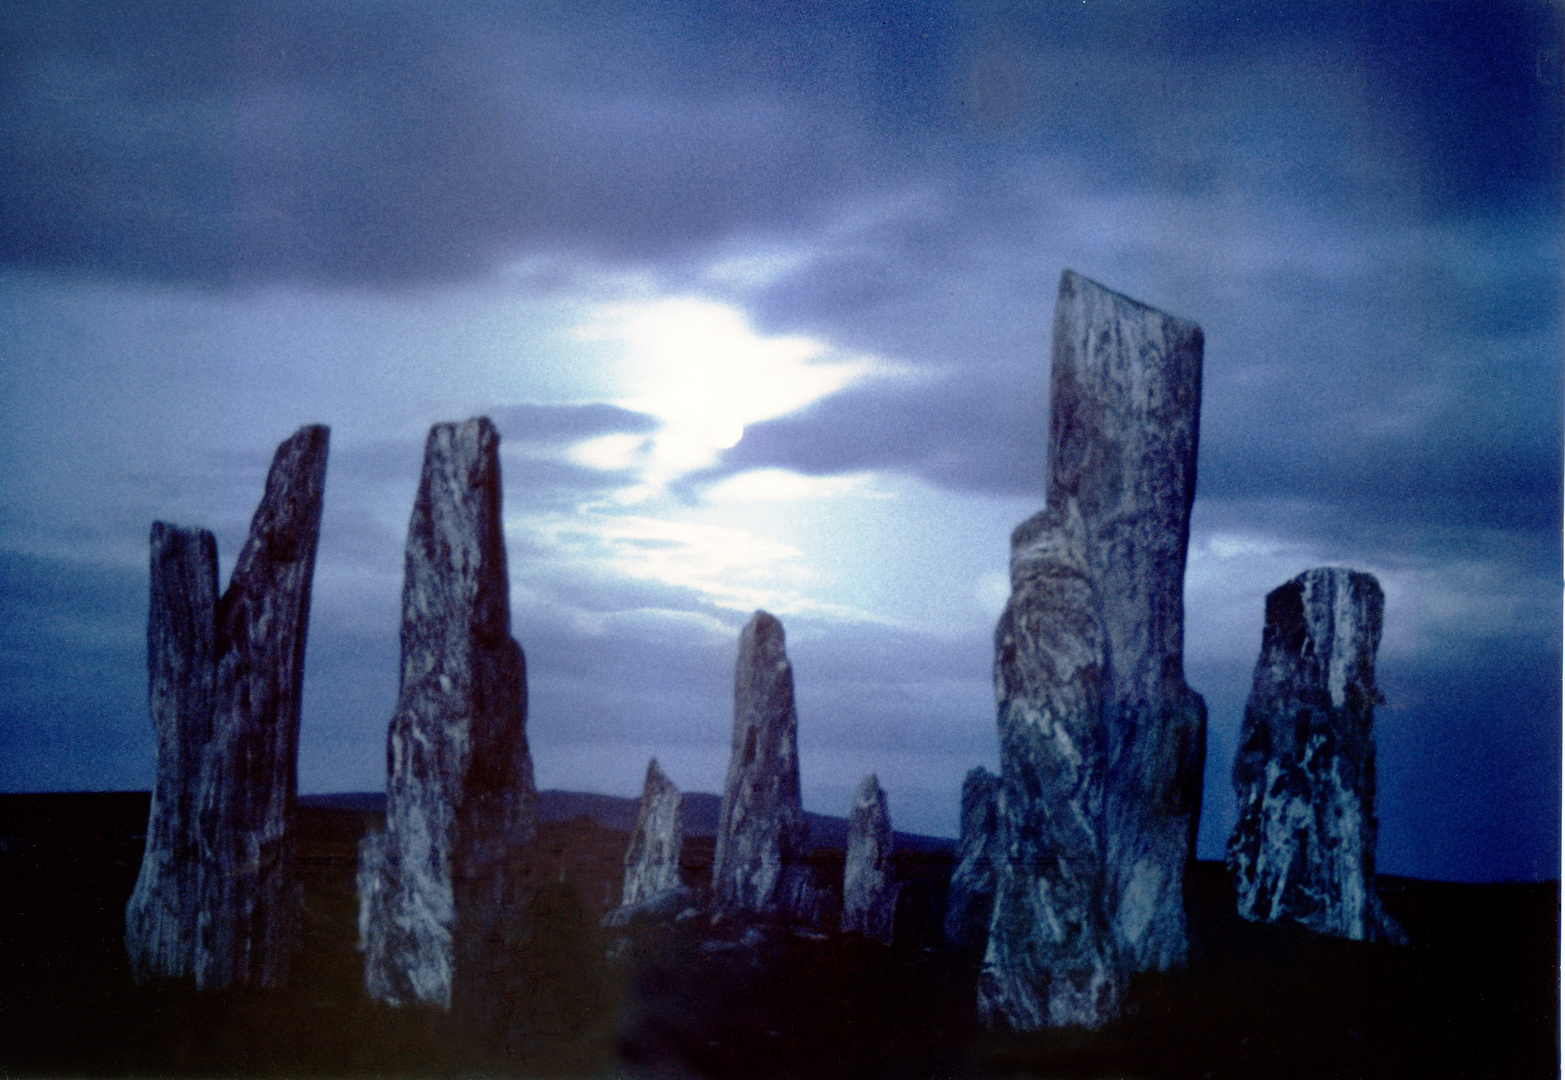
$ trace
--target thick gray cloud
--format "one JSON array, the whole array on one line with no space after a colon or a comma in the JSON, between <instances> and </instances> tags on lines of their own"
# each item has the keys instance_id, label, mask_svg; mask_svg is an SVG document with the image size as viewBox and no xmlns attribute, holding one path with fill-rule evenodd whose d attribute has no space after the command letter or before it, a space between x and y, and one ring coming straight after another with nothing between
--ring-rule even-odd
<instances>
[{"instance_id":1,"label":"thick gray cloud","mask_svg":"<svg viewBox=\"0 0 1565 1080\"><path fill-rule=\"evenodd\" d=\"M683 481L693 502L716 480L770 465L808 474L901 473L958 496L1042 498L1052 289L1064 265L1203 325L1208 339L1196 538L1245 536L1432 588L1424 621L1385 657L1383 863L1390 869L1474 877L1557 873L1561 404L1562 15L1548 3L762 4L619 4L0 4L0 350L37 353L1 377L13 433L0 493L3 786L144 784L151 746L142 697L144 577L125 565L152 516L204 515L232 560L277 437L240 434L228 413L195 423L176 445L106 423L200 381L201 411L266 390L268 355L225 338L300 316L287 301L228 323L227 297L323 297L318 322L346 295L404 298L500 282L531 296L604 297L582 283L617 276L734 304L761 334L814 336L837 356L869 353L904 369L753 426L711 471ZM723 754L736 613L696 587L598 574L526 530L511 536L518 634L531 659L539 747L685 745ZM333 450L306 694L305 784L375 786L395 681L399 556L422 453L413 399L378 442L361 426ZM804 718L819 800L867 755L897 744L951 764L949 783L992 748L992 717L982 715L989 642L788 615ZM498 408L511 513L563 517L632 483L634 469L592 469L572 447L598 436L658 437L655 419L613 404L513 404ZM1215 755L1230 753L1248 670L1231 656L1193 663L1191 681L1213 701ZM1224 764L1210 764L1203 853L1221 842ZM147 341L188 362L143 388ZM430 372L460 377L462 353L492 327L430 359ZM29 401L76 402L91 439ZM91 353L115 359L97 378L58 359ZM182 330L178 295L203 296L203 316ZM713 267L758 254L762 270L725 277ZM54 308L29 281L65 282ZM365 365L380 345L323 361ZM955 802L919 820L948 829ZM924 782L907 766L892 799ZM135 318L75 318L89 305ZM487 406L453 392L437 408Z\"/></svg>"},{"instance_id":2,"label":"thick gray cloud","mask_svg":"<svg viewBox=\"0 0 1565 1080\"><path fill-rule=\"evenodd\" d=\"M482 276L515 251L548 247L613 259L656 259L736 235L791 234L822 220L843 197L928 174L992 172L995 165L1046 150L1083 162L1094 185L1205 194L1245 176L1363 216L1392 205L1470 217L1559 201L1557 14L1546 5L1290 5L1260 12L1242 5L860 5L827 11L742 3L598 6L591 12L498 5L217 4L103 9L98 4L6 5L0 257L20 265L204 283L282 279L389 283ZM1390 134L1391 173L1353 151ZM975 208L1004 212L998 188Z\"/></svg>"}]
</instances>

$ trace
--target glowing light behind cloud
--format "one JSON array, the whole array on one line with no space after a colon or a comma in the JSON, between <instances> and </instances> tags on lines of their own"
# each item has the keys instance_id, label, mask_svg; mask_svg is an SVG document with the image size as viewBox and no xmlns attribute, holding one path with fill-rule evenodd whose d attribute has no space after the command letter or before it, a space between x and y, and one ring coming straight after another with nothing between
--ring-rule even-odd
<instances>
[{"instance_id":1,"label":"glowing light behind cloud","mask_svg":"<svg viewBox=\"0 0 1565 1080\"><path fill-rule=\"evenodd\" d=\"M577 332L581 340L600 343L616 352L623 394L615 403L657 417L664 425L652 436L643 486L634 493L637 498L650 496L681 474L712 464L720 451L739 443L747 425L794 411L863 378L893 370L889 364L866 357L841 357L821 341L802 336L765 337L755 332L743 312L714 300L696 297L665 297L603 304Z\"/></svg>"}]
</instances>

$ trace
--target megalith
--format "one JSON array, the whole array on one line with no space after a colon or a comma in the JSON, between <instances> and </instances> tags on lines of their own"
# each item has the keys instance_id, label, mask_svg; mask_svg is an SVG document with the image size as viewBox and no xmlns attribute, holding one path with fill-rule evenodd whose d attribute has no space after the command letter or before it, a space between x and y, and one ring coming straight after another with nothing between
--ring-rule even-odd
<instances>
[{"instance_id":1,"label":"megalith","mask_svg":"<svg viewBox=\"0 0 1565 1080\"><path fill-rule=\"evenodd\" d=\"M635 828L625 855L621 905L625 907L642 903L682 887L679 866L683 836L681 819L682 795L676 786L667 778L654 757L648 765Z\"/></svg>"},{"instance_id":2,"label":"megalith","mask_svg":"<svg viewBox=\"0 0 1565 1080\"><path fill-rule=\"evenodd\" d=\"M735 677L734 718L730 762L720 807L712 872L713 918L737 915L788 917L810 913L813 883L807 863L808 825L802 809L797 746L797 728L792 669L787 657L783 625L767 612L757 610L741 632Z\"/></svg>"},{"instance_id":3,"label":"megalith","mask_svg":"<svg viewBox=\"0 0 1565 1080\"><path fill-rule=\"evenodd\" d=\"M997 804L1000 857L979 1006L989 1024L1024 1030L1059 1024L1097 1025L1116 1015L1128 975L1183 964L1187 949L1182 889L1199 806L1205 739L1205 706L1183 678L1183 579L1196 472L1203 336L1196 324L1157 311L1067 270L1061 279L1054 321L1048 494L1044 511L1016 528L1012 538L1012 596L997 628L995 672L1002 769Z\"/></svg>"},{"instance_id":4,"label":"megalith","mask_svg":"<svg viewBox=\"0 0 1565 1080\"><path fill-rule=\"evenodd\" d=\"M1241 916L1258 922L1292 921L1324 934L1365 941L1405 942L1405 933L1385 914L1376 891L1375 860L1376 844L1374 706L1379 699L1375 681L1375 658L1382 630L1383 594L1374 576L1337 567L1308 570L1267 595L1262 644L1244 717L1232 775L1240 815L1228 844L1227 863Z\"/></svg>"},{"instance_id":5,"label":"megalith","mask_svg":"<svg viewBox=\"0 0 1565 1080\"><path fill-rule=\"evenodd\" d=\"M982 949L986 943L995 890L995 863L998 842L997 805L999 778L982 766L976 766L967 773L962 787L960 826L955 865L950 879L943 929L947 942L965 949Z\"/></svg>"},{"instance_id":6,"label":"megalith","mask_svg":"<svg viewBox=\"0 0 1565 1080\"><path fill-rule=\"evenodd\" d=\"M894 878L893 855L893 836L885 792L873 773L863 779L855 793L849 815L844 867L843 900L840 926L843 933L855 933L887 945L893 943L895 914L900 887Z\"/></svg>"},{"instance_id":7,"label":"megalith","mask_svg":"<svg viewBox=\"0 0 1565 1080\"><path fill-rule=\"evenodd\" d=\"M528 901L530 846L536 835L536 792L526 736L526 678L523 652L511 637L506 556L502 534L499 435L487 417L435 425L429 433L407 540L402 607L400 691L388 733L386 826L360 842L360 948L364 952L366 995L392 1005L421 1003L448 1008L483 1029L499 1009L508 943L526 939L527 928L515 924Z\"/></svg>"},{"instance_id":8,"label":"megalith","mask_svg":"<svg viewBox=\"0 0 1565 1080\"><path fill-rule=\"evenodd\" d=\"M300 892L294 864L292 831L297 791L297 752L303 672L312 580L320 525L329 434L324 426L305 426L280 445L226 591L217 598L217 548L212 533L154 523L151 534L151 581L148 629L149 707L159 746L143 867L127 907L126 943L136 977L191 976L198 988L284 986L298 938Z\"/></svg>"}]
</instances>

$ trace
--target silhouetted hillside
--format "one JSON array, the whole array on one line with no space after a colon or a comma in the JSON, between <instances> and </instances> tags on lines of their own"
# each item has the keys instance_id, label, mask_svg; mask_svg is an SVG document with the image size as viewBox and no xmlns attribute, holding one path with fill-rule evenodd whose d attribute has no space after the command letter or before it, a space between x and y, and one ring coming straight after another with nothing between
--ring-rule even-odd
<instances>
[{"instance_id":1,"label":"silhouetted hillside","mask_svg":"<svg viewBox=\"0 0 1565 1080\"><path fill-rule=\"evenodd\" d=\"M1188 906L1193 953L1190 968L1134 982L1125 1019L1101 1031L999 1037L980 1031L973 1016L975 960L941 948L936 915L951 855L910 853L897 872L919 882L896 947L888 949L839 935L719 933L701 919L642 928L619 940L598 929L598 916L616 901L627 831L599 823L623 821L633 800L547 792L540 836L541 881L525 916L533 937L519 944L531 974L515 1003L515 1020L503 1046L476 1045L438 1010L386 1008L363 998L355 884L358 838L381 817L362 796L303 799L297 825L304 939L286 991L197 993L181 982L132 983L123 943L125 905L139 868L148 804L146 793L0 795L0 1075L354 1076L484 1074L771 1078L988 1078L1033 1076L1252 1077L1544 1077L1557 1075L1559 890L1557 884L1469 885L1382 878L1385 905L1412 938L1409 946L1366 945L1240 920L1221 865L1200 863L1190 877ZM696 887L709 875L713 838L700 832L708 795L691 799L696 819L680 868ZM842 855L822 847L825 871Z\"/></svg>"}]
</instances>

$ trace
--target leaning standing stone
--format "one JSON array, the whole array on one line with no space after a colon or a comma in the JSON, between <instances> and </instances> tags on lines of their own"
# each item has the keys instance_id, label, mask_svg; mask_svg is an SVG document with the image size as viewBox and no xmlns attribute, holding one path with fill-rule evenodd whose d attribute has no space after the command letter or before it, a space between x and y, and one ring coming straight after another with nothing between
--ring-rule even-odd
<instances>
[{"instance_id":1,"label":"leaning standing stone","mask_svg":"<svg viewBox=\"0 0 1565 1080\"><path fill-rule=\"evenodd\" d=\"M491 1028L501 1006L508 942L526 939L527 928L515 924L527 901L528 850L536 832L536 793L525 731L526 688L523 652L510 635L507 565L502 530L498 434L486 417L459 424L436 424L428 436L421 481L409 526L402 607L401 688L388 735L387 828L361 842L360 933L367 996L392 1005L421 1003L450 1008L481 1030Z\"/></svg>"},{"instance_id":2,"label":"leaning standing stone","mask_svg":"<svg viewBox=\"0 0 1565 1080\"><path fill-rule=\"evenodd\" d=\"M997 818L1003 842L979 1008L992 1024L1026 1029L1063 1022L1095 1025L1115 1015L1124 981L1131 973L1177 966L1187 954L1182 888L1200 799L1205 733L1205 703L1183 682L1183 579L1195 478L1203 340L1199 327L1136 302L1066 270L1062 275L1054 325L1048 507L1013 534L1012 598L997 630L996 675L1002 766Z\"/></svg>"},{"instance_id":3,"label":"leaning standing stone","mask_svg":"<svg viewBox=\"0 0 1565 1080\"><path fill-rule=\"evenodd\" d=\"M1293 921L1318 932L1358 940L1405 942L1405 934L1382 910L1375 886L1376 815L1373 716L1377 695L1374 667L1382 627L1383 593L1372 575L1344 569L1311 569L1268 594L1262 647L1245 713L1233 776L1240 816L1229 842L1227 861L1242 917L1257 921Z\"/></svg>"},{"instance_id":4,"label":"leaning standing stone","mask_svg":"<svg viewBox=\"0 0 1565 1080\"><path fill-rule=\"evenodd\" d=\"M735 711L730 763L720 808L712 875L713 914L716 919L735 914L790 916L809 904L812 893L807 866L802 861L807 852L808 829L801 802L792 670L786 654L782 623L765 611L757 611L741 632L735 679Z\"/></svg>"},{"instance_id":5,"label":"leaning standing stone","mask_svg":"<svg viewBox=\"0 0 1565 1080\"><path fill-rule=\"evenodd\" d=\"M655 758L649 762L634 832L625 855L621 905L628 907L681 887L679 864L683 837L681 818L682 796L677 787L663 774Z\"/></svg>"},{"instance_id":6,"label":"leaning standing stone","mask_svg":"<svg viewBox=\"0 0 1565 1080\"><path fill-rule=\"evenodd\" d=\"M848 820L844 873L844 891L841 925L843 933L855 933L887 945L893 944L894 920L900 886L895 882L892 862L893 836L885 793L872 773L865 777L856 791Z\"/></svg>"},{"instance_id":7,"label":"leaning standing stone","mask_svg":"<svg viewBox=\"0 0 1565 1080\"><path fill-rule=\"evenodd\" d=\"M137 975L192 975L198 988L283 987L298 939L300 888L295 872L292 832L296 798L299 719L311 586L320 525L328 442L327 428L307 425L284 442L275 454L263 495L224 596L215 605L216 550L210 535L154 525L152 602L149 617L149 692L160 752L143 874L127 909L127 944ZM187 939L183 947L171 944L174 933Z\"/></svg>"}]
</instances>

